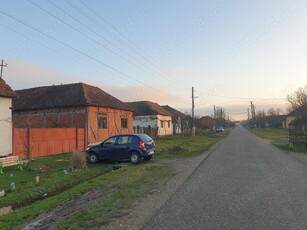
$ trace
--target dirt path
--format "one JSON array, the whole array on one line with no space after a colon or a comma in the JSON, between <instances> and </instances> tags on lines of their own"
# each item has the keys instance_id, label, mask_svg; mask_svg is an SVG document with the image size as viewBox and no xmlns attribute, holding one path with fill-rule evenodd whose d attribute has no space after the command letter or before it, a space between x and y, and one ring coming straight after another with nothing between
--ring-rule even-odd
<instances>
[{"instance_id":1,"label":"dirt path","mask_svg":"<svg viewBox=\"0 0 307 230\"><path fill-rule=\"evenodd\" d=\"M214 151L216 145L213 145L210 150L198 156L189 158L183 158L163 159L153 158L150 162L150 164L155 164L164 165L171 168L172 175L164 180L161 180L159 184L141 199L137 201L130 209L125 211L125 215L118 218L114 221L105 225L101 229L140 229L151 217L189 176L200 164L205 159ZM104 186L79 195L66 202L62 205L55 208L48 213L44 213L30 222L23 226L22 230L43 229L55 229L66 219L78 211L79 211L97 203L100 197L104 197L106 195L115 191L116 187L109 186L109 187Z\"/></svg>"}]
</instances>

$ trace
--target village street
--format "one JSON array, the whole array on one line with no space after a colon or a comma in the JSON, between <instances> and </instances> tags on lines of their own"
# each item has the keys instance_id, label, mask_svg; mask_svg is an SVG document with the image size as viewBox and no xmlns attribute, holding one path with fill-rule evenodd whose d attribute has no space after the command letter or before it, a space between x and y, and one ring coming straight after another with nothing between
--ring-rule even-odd
<instances>
[{"instance_id":1,"label":"village street","mask_svg":"<svg viewBox=\"0 0 307 230\"><path fill-rule=\"evenodd\" d=\"M307 229L307 165L275 147L265 140L259 138L243 128L237 128L222 142L215 149L210 155L177 190L173 195L144 226L143 229Z\"/></svg>"}]
</instances>

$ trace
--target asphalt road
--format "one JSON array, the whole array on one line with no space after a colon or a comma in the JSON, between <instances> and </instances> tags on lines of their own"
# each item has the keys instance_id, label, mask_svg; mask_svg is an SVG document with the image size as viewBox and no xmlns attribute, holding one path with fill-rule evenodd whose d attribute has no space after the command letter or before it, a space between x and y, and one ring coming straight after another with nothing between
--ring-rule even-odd
<instances>
[{"instance_id":1,"label":"asphalt road","mask_svg":"<svg viewBox=\"0 0 307 230\"><path fill-rule=\"evenodd\" d=\"M299 161L273 146L269 142L259 138L242 128L237 128L222 142L218 145L213 153L204 161L175 193L145 225L143 229L228 229L287 229L307 229L307 165Z\"/></svg>"}]
</instances>

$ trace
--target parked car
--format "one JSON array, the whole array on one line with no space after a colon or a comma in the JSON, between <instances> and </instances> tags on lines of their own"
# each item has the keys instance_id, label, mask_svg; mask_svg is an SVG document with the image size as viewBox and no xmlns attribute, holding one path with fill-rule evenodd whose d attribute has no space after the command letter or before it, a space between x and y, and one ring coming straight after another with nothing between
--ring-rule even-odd
<instances>
[{"instance_id":1,"label":"parked car","mask_svg":"<svg viewBox=\"0 0 307 230\"><path fill-rule=\"evenodd\" d=\"M215 129L216 134L217 133L222 132L224 132L224 128L221 126L217 126Z\"/></svg>"},{"instance_id":2,"label":"parked car","mask_svg":"<svg viewBox=\"0 0 307 230\"><path fill-rule=\"evenodd\" d=\"M133 164L139 163L142 158L146 160L150 160L154 154L156 149L155 148L155 143L153 139L149 136L145 134L124 134L112 136L107 139L101 143L97 145L89 147L86 149L88 163L94 163L100 160L121 161L125 160L129 160Z\"/></svg>"}]
</instances>

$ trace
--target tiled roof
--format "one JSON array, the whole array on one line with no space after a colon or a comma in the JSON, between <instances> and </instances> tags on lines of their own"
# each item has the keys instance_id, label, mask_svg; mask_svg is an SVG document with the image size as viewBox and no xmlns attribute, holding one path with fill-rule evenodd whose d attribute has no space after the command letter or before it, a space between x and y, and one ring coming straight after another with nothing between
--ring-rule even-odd
<instances>
[{"instance_id":1,"label":"tiled roof","mask_svg":"<svg viewBox=\"0 0 307 230\"><path fill-rule=\"evenodd\" d=\"M169 112L172 116L172 117L176 118L181 117L179 118L184 118L188 116L183 113L173 108L168 105L164 105L164 106L161 107L163 108Z\"/></svg>"},{"instance_id":2,"label":"tiled roof","mask_svg":"<svg viewBox=\"0 0 307 230\"><path fill-rule=\"evenodd\" d=\"M301 117L307 117L307 104L305 105L303 105L296 109L290 113L289 114L288 116Z\"/></svg>"},{"instance_id":3,"label":"tiled roof","mask_svg":"<svg viewBox=\"0 0 307 230\"><path fill-rule=\"evenodd\" d=\"M116 109L123 110L133 111L133 109L123 102L119 100L100 89L100 88L82 83L77 83L73 84L59 85L50 86L46 86L21 90L16 90L17 97L13 99L13 111L38 110L43 109L58 108L73 107L94 106L112 108Z\"/></svg>"},{"instance_id":4,"label":"tiled roof","mask_svg":"<svg viewBox=\"0 0 307 230\"><path fill-rule=\"evenodd\" d=\"M0 96L3 97L14 97L16 95L14 91L13 91L9 85L7 85L5 81L1 78L0 79Z\"/></svg>"},{"instance_id":5,"label":"tiled roof","mask_svg":"<svg viewBox=\"0 0 307 230\"><path fill-rule=\"evenodd\" d=\"M171 116L171 115L168 111L163 108L158 104L153 102L147 101L140 101L136 102L132 102L126 103L134 109L134 115L137 116L158 115L160 115Z\"/></svg>"}]
</instances>

